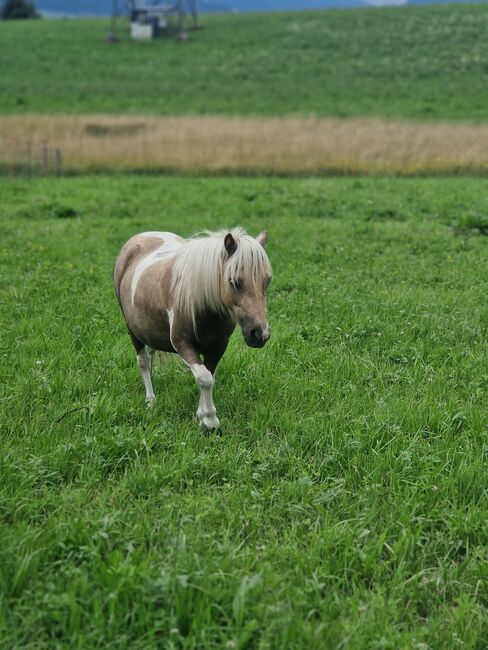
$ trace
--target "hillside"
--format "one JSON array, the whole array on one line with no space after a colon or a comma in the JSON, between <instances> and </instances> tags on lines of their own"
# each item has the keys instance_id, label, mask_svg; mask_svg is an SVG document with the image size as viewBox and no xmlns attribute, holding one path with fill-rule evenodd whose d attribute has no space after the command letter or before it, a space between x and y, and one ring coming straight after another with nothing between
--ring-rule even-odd
<instances>
[{"instance_id":1,"label":"hillside","mask_svg":"<svg viewBox=\"0 0 488 650\"><path fill-rule=\"evenodd\" d=\"M182 46L171 39L148 43L130 42L124 21L119 22L120 43L110 46L104 41L108 27L107 20L42 21L0 24L0 67L0 111L6 113L56 112L61 113L114 112L163 114L254 114L267 115L310 114L340 116L374 115L420 119L488 120L488 9L487 5L455 6L432 6L383 9L209 16L202 19L206 29L191 35L190 41Z\"/></svg>"},{"instance_id":2,"label":"hillside","mask_svg":"<svg viewBox=\"0 0 488 650\"><path fill-rule=\"evenodd\" d=\"M269 11L279 11L307 9L342 8L368 6L368 0L235 0L199 0L198 5L198 10L203 13L214 12L229 12L233 11L244 12ZM112 10L112 0L39 0L36 4L39 10L43 12L50 12L71 15L109 15ZM118 6L122 7L124 3L120 2Z\"/></svg>"},{"instance_id":3,"label":"hillside","mask_svg":"<svg viewBox=\"0 0 488 650\"><path fill-rule=\"evenodd\" d=\"M241 12L270 11L357 7L364 7L377 4L386 4L389 0L199 0L198 7L200 12L224 12L237 11ZM53 13L83 15L109 15L112 9L112 0L38 0L37 7L44 12ZM396 4L400 3L409 4L450 4L454 3L463 4L473 0L397 0ZM392 0L392 4L396 3Z\"/></svg>"}]
</instances>

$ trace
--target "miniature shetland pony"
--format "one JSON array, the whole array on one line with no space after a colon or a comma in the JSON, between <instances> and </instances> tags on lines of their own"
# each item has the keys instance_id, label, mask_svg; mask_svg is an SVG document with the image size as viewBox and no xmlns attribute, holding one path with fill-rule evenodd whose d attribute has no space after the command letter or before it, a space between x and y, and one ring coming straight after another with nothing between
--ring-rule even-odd
<instances>
[{"instance_id":1,"label":"miniature shetland pony","mask_svg":"<svg viewBox=\"0 0 488 650\"><path fill-rule=\"evenodd\" d=\"M270 262L264 248L267 241L266 230L253 239L241 227L229 231L215 232L187 239L168 232L147 232L133 236L123 247L117 259L114 271L115 291L126 321L144 383L147 403L152 404L154 397L151 375L154 350L177 353L189 367L200 389L200 397L196 415L201 424L211 430L220 426L212 396L215 370L227 347L231 335L238 323L248 346L262 348L271 336L267 318L266 293L272 274Z\"/></svg>"}]
</instances>

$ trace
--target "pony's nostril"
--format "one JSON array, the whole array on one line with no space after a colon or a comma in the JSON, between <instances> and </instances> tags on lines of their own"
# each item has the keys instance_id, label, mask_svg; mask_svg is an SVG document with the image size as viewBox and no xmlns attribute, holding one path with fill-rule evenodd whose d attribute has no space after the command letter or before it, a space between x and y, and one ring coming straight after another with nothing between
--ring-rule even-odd
<instances>
[{"instance_id":1,"label":"pony's nostril","mask_svg":"<svg viewBox=\"0 0 488 650\"><path fill-rule=\"evenodd\" d=\"M263 347L269 337L266 333L261 326L258 325L252 328L243 330L244 337L247 344L252 347L259 348Z\"/></svg>"}]
</instances>

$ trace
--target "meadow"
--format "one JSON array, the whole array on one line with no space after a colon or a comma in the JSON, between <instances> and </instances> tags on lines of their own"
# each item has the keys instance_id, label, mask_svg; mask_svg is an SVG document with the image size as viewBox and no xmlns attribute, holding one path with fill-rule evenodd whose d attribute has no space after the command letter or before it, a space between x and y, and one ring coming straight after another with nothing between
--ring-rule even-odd
<instances>
[{"instance_id":1,"label":"meadow","mask_svg":"<svg viewBox=\"0 0 488 650\"><path fill-rule=\"evenodd\" d=\"M343 117L368 116L421 120L485 120L488 116L488 43L486 38L488 7L482 4L359 10L208 16L201 17L205 28L183 45L171 39L148 43L130 42L125 21L119 23L120 42L112 46L104 41L110 25L108 20L0 22L0 113L104 113L220 115L310 115Z\"/></svg>"},{"instance_id":2,"label":"meadow","mask_svg":"<svg viewBox=\"0 0 488 650\"><path fill-rule=\"evenodd\" d=\"M36 21L0 24L0 174L39 169L43 143L61 151L66 174L128 172L219 175L420 175L463 174L486 175L488 168L488 46L485 36L488 23L487 4L289 13L203 16L204 29L190 34L190 40L182 45L172 37L148 43L130 41L125 20L119 21L119 43L106 43L107 20Z\"/></svg>"},{"instance_id":3,"label":"meadow","mask_svg":"<svg viewBox=\"0 0 488 650\"><path fill-rule=\"evenodd\" d=\"M487 322L488 201L484 181L473 179L282 179L154 178L131 176L90 176L77 178L0 181L0 341L2 362L0 366L0 638L3 648L392 648L486 648L488 641L488 513L486 464L488 448L488 367ZM140 376L111 285L112 266L121 243L137 230L169 229L183 234L240 223L253 233L268 227L274 275L269 298L273 337L264 350L249 350L237 333L218 371L215 398L223 434L205 434L192 419L198 394L190 373L175 360L155 372L155 408L146 410Z\"/></svg>"}]
</instances>

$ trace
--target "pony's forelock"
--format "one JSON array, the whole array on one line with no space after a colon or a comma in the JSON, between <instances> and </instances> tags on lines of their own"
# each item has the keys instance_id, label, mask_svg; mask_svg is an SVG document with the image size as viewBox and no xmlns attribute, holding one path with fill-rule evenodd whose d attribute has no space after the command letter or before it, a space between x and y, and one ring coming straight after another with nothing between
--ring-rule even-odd
<instances>
[{"instance_id":1,"label":"pony's forelock","mask_svg":"<svg viewBox=\"0 0 488 650\"><path fill-rule=\"evenodd\" d=\"M172 288L173 304L175 311L191 319L195 327L197 313L207 311L224 312L225 308L221 300L221 281L234 282L240 280L258 287L264 278L271 275L271 266L264 248L242 228L212 232L206 231L185 241L178 250L172 272ZM224 246L224 238L229 231L237 244L235 252L229 257Z\"/></svg>"}]
</instances>

